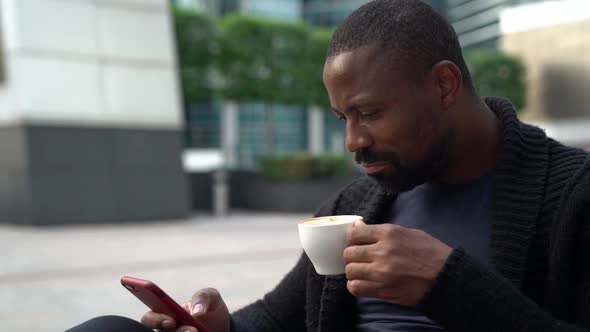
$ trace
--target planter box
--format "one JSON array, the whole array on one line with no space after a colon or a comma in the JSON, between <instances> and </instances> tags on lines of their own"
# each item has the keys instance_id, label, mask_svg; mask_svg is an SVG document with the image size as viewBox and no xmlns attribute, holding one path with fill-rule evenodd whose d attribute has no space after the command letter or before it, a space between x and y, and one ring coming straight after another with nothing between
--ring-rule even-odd
<instances>
[{"instance_id":1,"label":"planter box","mask_svg":"<svg viewBox=\"0 0 590 332\"><path fill-rule=\"evenodd\" d=\"M233 172L230 176L230 207L239 209L265 211L311 213L317 211L324 202L337 193L355 179L352 175L350 178L322 179L318 179L294 181L270 181L263 178L256 173L250 172Z\"/></svg>"},{"instance_id":2,"label":"planter box","mask_svg":"<svg viewBox=\"0 0 590 332\"><path fill-rule=\"evenodd\" d=\"M188 177L190 181L191 199L191 206L193 210L199 210L212 211L213 201L213 178L212 180L213 173L209 172L204 172L200 173L189 173Z\"/></svg>"}]
</instances>

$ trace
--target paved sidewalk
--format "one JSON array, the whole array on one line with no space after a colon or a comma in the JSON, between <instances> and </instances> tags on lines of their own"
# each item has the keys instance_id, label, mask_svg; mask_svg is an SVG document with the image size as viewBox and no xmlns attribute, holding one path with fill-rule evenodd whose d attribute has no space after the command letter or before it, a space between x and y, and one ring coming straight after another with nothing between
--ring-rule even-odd
<instances>
[{"instance_id":1,"label":"paved sidewalk","mask_svg":"<svg viewBox=\"0 0 590 332\"><path fill-rule=\"evenodd\" d=\"M219 218L199 214L185 221L156 222L108 225L35 228L0 225L0 331L61 331L92 317L108 314L122 315L138 319L146 308L119 284L120 277L127 274L155 281L176 300L183 301L189 298L195 290L209 286L218 288L232 311L252 302L271 289L294 264L300 253L296 223L309 215L297 214L257 214L241 213Z\"/></svg>"}]
</instances>

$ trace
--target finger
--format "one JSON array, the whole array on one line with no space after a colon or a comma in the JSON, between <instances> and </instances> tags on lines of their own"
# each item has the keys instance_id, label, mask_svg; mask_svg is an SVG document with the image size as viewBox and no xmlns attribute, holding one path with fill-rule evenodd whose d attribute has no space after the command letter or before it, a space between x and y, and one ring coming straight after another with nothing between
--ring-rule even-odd
<instances>
[{"instance_id":1,"label":"finger","mask_svg":"<svg viewBox=\"0 0 590 332\"><path fill-rule=\"evenodd\" d=\"M348 263L345 268L345 275L348 280L356 280L375 281L374 274L372 268L372 264L364 263Z\"/></svg>"},{"instance_id":2,"label":"finger","mask_svg":"<svg viewBox=\"0 0 590 332\"><path fill-rule=\"evenodd\" d=\"M355 262L359 263L361 262L368 263L374 261L373 255L376 251L376 247L374 243L370 245L355 245L345 248L343 255L344 261L347 263L351 263Z\"/></svg>"},{"instance_id":3,"label":"finger","mask_svg":"<svg viewBox=\"0 0 590 332\"><path fill-rule=\"evenodd\" d=\"M357 220L353 222L353 227L349 227L347 230L346 235L346 241L348 244L348 240L350 237L352 232L355 227L366 226L366 225L363 220Z\"/></svg>"},{"instance_id":4,"label":"finger","mask_svg":"<svg viewBox=\"0 0 590 332\"><path fill-rule=\"evenodd\" d=\"M219 293L216 289L212 288L206 288L199 291L193 295L191 303L191 311L190 311L192 315L200 316L210 311L212 311L217 307L221 297Z\"/></svg>"},{"instance_id":5,"label":"finger","mask_svg":"<svg viewBox=\"0 0 590 332\"><path fill-rule=\"evenodd\" d=\"M351 227L347 239L347 246L356 245L361 245L372 244L378 242L381 237L386 226L395 226L391 224L386 225L362 225Z\"/></svg>"},{"instance_id":6,"label":"finger","mask_svg":"<svg viewBox=\"0 0 590 332\"><path fill-rule=\"evenodd\" d=\"M361 226L366 226L367 224L361 219L357 220L354 223L354 227Z\"/></svg>"},{"instance_id":7,"label":"finger","mask_svg":"<svg viewBox=\"0 0 590 332\"><path fill-rule=\"evenodd\" d=\"M145 326L152 329L173 330L176 326L176 322L173 318L166 315L150 311L143 315L141 319L141 323Z\"/></svg>"},{"instance_id":8,"label":"finger","mask_svg":"<svg viewBox=\"0 0 590 332\"><path fill-rule=\"evenodd\" d=\"M379 297L380 283L375 282L371 281L354 279L355 280L348 280L347 284L347 288L349 292L353 295L357 297L370 297L377 298Z\"/></svg>"},{"instance_id":9,"label":"finger","mask_svg":"<svg viewBox=\"0 0 590 332\"><path fill-rule=\"evenodd\" d=\"M198 332L198 331L195 327L189 326L182 326L175 330L175 332Z\"/></svg>"}]
</instances>

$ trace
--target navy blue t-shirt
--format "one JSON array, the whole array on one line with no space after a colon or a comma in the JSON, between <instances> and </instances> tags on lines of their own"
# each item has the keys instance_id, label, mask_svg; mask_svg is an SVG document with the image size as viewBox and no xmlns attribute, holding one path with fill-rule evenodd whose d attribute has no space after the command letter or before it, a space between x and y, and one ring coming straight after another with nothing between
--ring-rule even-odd
<instances>
[{"instance_id":1,"label":"navy blue t-shirt","mask_svg":"<svg viewBox=\"0 0 590 332\"><path fill-rule=\"evenodd\" d=\"M426 183L399 195L392 207L390 221L408 228L420 229L452 247L462 246L472 257L489 266L490 262L490 241L492 214L493 176L487 175L479 179L464 184L456 185L437 183ZM357 331L364 332L431 332L444 330L415 309L372 298L357 298L358 316Z\"/></svg>"}]
</instances>

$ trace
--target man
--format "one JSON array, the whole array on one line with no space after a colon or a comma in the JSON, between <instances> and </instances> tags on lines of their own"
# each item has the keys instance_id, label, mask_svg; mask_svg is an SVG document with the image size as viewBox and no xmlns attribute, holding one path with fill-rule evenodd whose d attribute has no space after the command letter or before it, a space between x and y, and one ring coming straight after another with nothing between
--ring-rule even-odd
<instances>
[{"instance_id":1,"label":"man","mask_svg":"<svg viewBox=\"0 0 590 332\"><path fill-rule=\"evenodd\" d=\"M336 31L330 43L323 76L334 114L345 122L346 145L368 174L345 188L321 208L318 215L361 214L367 224L358 223L348 235L345 252L346 275L324 277L317 274L305 254L275 289L256 302L230 316L222 297L213 288L200 291L184 306L215 332L360 331L503 331L590 331L590 162L586 152L564 146L545 136L543 130L519 122L512 104L505 100L492 98L483 100L476 94L455 33L450 25L428 5L416 0L377 0L364 5L349 16ZM150 312L141 319L144 326L173 331L176 324L170 317ZM114 318L90 321L96 326L113 325ZM119 319L131 332L133 323ZM195 329L182 327L178 331Z\"/></svg>"}]
</instances>

